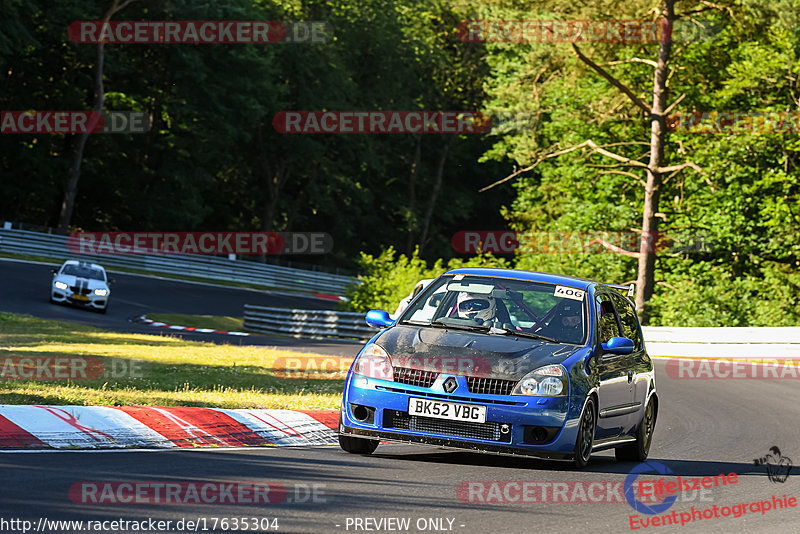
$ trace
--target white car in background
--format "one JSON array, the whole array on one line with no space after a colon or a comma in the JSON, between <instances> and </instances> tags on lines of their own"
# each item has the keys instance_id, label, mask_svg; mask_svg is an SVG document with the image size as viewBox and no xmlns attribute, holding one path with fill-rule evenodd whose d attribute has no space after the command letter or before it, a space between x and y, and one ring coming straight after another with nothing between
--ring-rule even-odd
<instances>
[{"instance_id":1,"label":"white car in background","mask_svg":"<svg viewBox=\"0 0 800 534\"><path fill-rule=\"evenodd\" d=\"M68 303L92 309L103 313L107 311L110 294L109 281L105 269L98 264L68 260L59 268L52 270L53 276L50 288L50 302L55 303Z\"/></svg>"}]
</instances>

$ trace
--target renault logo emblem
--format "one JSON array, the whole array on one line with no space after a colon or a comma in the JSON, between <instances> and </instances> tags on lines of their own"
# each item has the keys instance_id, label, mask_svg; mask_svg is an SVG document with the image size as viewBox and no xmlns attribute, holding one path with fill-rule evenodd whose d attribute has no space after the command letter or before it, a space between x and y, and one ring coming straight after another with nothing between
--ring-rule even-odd
<instances>
[{"instance_id":1,"label":"renault logo emblem","mask_svg":"<svg viewBox=\"0 0 800 534\"><path fill-rule=\"evenodd\" d=\"M457 389L458 385L456 380L455 378L451 376L451 377L447 378L443 384L443 388L447 393L451 393Z\"/></svg>"}]
</instances>

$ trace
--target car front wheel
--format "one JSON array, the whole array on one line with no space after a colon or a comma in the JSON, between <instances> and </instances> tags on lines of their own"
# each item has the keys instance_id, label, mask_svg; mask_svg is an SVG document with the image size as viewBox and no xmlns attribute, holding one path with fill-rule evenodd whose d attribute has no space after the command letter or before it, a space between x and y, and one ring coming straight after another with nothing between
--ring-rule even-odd
<instances>
[{"instance_id":1,"label":"car front wheel","mask_svg":"<svg viewBox=\"0 0 800 534\"><path fill-rule=\"evenodd\" d=\"M349 436L339 435L338 440L341 448L345 451L352 454L357 454L368 455L375 451L375 450L379 444L379 440L373 440L353 437Z\"/></svg>"},{"instance_id":2,"label":"car front wheel","mask_svg":"<svg viewBox=\"0 0 800 534\"><path fill-rule=\"evenodd\" d=\"M588 463L592 452L596 423L595 411L595 401L591 396L587 401L581 416L575 447L573 465L579 469L585 468Z\"/></svg>"},{"instance_id":3,"label":"car front wheel","mask_svg":"<svg viewBox=\"0 0 800 534\"><path fill-rule=\"evenodd\" d=\"M650 400L647 405L645 411L644 416L637 430L635 442L629 444L615 449L615 457L619 461L644 462L648 456L654 429L656 417L654 401Z\"/></svg>"}]
</instances>

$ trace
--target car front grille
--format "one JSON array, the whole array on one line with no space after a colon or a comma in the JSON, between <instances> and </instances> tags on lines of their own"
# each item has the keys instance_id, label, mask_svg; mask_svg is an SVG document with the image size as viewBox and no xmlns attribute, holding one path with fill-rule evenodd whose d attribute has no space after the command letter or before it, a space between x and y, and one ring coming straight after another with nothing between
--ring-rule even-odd
<instances>
[{"instance_id":1,"label":"car front grille","mask_svg":"<svg viewBox=\"0 0 800 534\"><path fill-rule=\"evenodd\" d=\"M435 382L439 375L439 373L434 371L426 371L400 367L394 367L394 382L421 387L428 388Z\"/></svg>"},{"instance_id":2,"label":"car front grille","mask_svg":"<svg viewBox=\"0 0 800 534\"><path fill-rule=\"evenodd\" d=\"M71 286L70 289L74 295L89 295L91 290L87 287Z\"/></svg>"},{"instance_id":3,"label":"car front grille","mask_svg":"<svg viewBox=\"0 0 800 534\"><path fill-rule=\"evenodd\" d=\"M384 427L438 435L479 439L501 442L510 442L511 434L510 430L505 433L501 432L501 423L493 422L480 423L465 421L456 421L416 416L409 416L407 412L401 412L394 410L384 410Z\"/></svg>"},{"instance_id":4,"label":"car front grille","mask_svg":"<svg viewBox=\"0 0 800 534\"><path fill-rule=\"evenodd\" d=\"M483 404L493 404L513 406L526 406L528 402L516 402L516 400L481 399L477 399L473 397L463 397L455 395L440 394L404 389L396 387L376 386L376 390L387 391L404 394L439 399L446 401L471 403L477 401ZM524 399L524 397L509 397L512 399Z\"/></svg>"},{"instance_id":5,"label":"car front grille","mask_svg":"<svg viewBox=\"0 0 800 534\"><path fill-rule=\"evenodd\" d=\"M510 395L518 381L512 380L493 379L476 377L466 377L468 389L471 393L491 395Z\"/></svg>"}]
</instances>

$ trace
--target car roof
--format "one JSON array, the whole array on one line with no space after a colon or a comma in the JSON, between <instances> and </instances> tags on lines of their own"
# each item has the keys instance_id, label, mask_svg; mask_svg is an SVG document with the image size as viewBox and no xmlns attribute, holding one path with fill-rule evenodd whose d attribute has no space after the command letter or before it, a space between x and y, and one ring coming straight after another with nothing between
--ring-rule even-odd
<instances>
[{"instance_id":1,"label":"car roof","mask_svg":"<svg viewBox=\"0 0 800 534\"><path fill-rule=\"evenodd\" d=\"M460 274L467 275L492 276L503 278L561 284L580 289L587 290L591 285L602 283L593 280L565 275L559 275L526 270L512 269L486 268L458 268L446 272L445 274L452 275Z\"/></svg>"},{"instance_id":2,"label":"car roof","mask_svg":"<svg viewBox=\"0 0 800 534\"><path fill-rule=\"evenodd\" d=\"M105 270L101 265L93 263L79 261L77 260L66 260L62 266L69 265L74 265L85 268L91 268L100 270L105 271Z\"/></svg>"}]
</instances>

